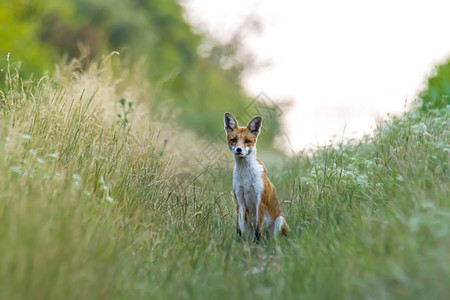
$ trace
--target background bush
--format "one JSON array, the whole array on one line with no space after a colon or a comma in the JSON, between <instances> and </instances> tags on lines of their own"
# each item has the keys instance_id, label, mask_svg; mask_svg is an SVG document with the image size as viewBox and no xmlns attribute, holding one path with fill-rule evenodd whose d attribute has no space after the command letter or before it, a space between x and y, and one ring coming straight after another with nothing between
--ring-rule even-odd
<instances>
[{"instance_id":1,"label":"background bush","mask_svg":"<svg viewBox=\"0 0 450 300\"><path fill-rule=\"evenodd\" d=\"M240 77L245 68L245 62L232 58L239 54L240 48L216 44L212 57L207 53L199 54L199 46L210 39L194 31L184 18L182 7L175 1L158 0L154 1L144 0L123 1L119 0L78 0L74 1L42 0L34 1L20 0L18 1L3 1L0 5L0 16L3 16L1 30L0 56L4 62L9 52L14 67L20 69L23 76L27 77L32 73L39 77L61 60L62 55L70 59L82 57L80 68L85 68L91 59L101 59L112 51L119 51L130 66L135 65L145 69L144 75L154 87L152 97L165 108L176 114L179 123L196 131L208 139L218 141L217 136L222 130L222 125L216 121L223 118L224 112L229 111L248 122L250 117L243 113L245 107L252 104L253 99L246 94L240 84ZM266 131L261 141L261 145L270 146L279 130L278 114L264 120ZM229 62L226 69L219 63L225 59Z\"/></svg>"},{"instance_id":2,"label":"background bush","mask_svg":"<svg viewBox=\"0 0 450 300\"><path fill-rule=\"evenodd\" d=\"M424 110L437 108L440 109L444 108L450 104L450 61L448 61L441 65L436 67L433 75L428 78L427 87L420 95L422 102L422 109Z\"/></svg>"}]
</instances>

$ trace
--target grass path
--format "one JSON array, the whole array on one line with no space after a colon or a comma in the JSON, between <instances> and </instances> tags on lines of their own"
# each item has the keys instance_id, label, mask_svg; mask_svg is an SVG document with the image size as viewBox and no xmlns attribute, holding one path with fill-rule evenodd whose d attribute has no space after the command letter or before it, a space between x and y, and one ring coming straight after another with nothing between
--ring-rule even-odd
<instances>
[{"instance_id":1,"label":"grass path","mask_svg":"<svg viewBox=\"0 0 450 300\"><path fill-rule=\"evenodd\" d=\"M120 104L119 88L105 93L101 85L97 94L86 92L81 96L68 92L86 82L82 76L65 74L72 81L50 81L26 82L9 70L6 87L2 90L0 104L0 292L1 299L166 299L170 298L267 299L340 299L344 298L405 299L444 299L449 295L450 278L449 123L449 108L421 113L414 109L399 117L393 117L379 126L373 137L358 142L319 149L313 155L286 158L283 164L267 164L270 178L277 188L292 233L288 239L269 240L257 245L247 242L237 243L234 235L235 205L231 195L231 175L213 176L194 169L181 172L177 160L162 154L150 126L137 130L134 115L107 113L109 105L119 110L126 107L127 103Z\"/></svg>"}]
</instances>

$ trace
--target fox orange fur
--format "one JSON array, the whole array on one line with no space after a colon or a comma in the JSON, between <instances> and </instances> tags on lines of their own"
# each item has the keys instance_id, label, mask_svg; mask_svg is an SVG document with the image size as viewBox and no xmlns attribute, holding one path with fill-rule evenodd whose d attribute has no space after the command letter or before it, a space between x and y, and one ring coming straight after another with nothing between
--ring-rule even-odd
<instances>
[{"instance_id":1,"label":"fox orange fur","mask_svg":"<svg viewBox=\"0 0 450 300\"><path fill-rule=\"evenodd\" d=\"M254 232L255 242L259 241L264 221L268 221L269 229L275 237L280 233L285 236L289 233L289 227L281 210L280 203L273 185L267 177L267 171L263 163L256 156L256 142L261 129L262 123L261 117L256 117L250 121L246 127L240 127L237 121L230 113L226 113L224 119L224 127L227 135L228 145L234 156L235 160L235 164L233 176L233 187L234 193L237 203L237 232L239 237L249 229Z\"/></svg>"}]
</instances>

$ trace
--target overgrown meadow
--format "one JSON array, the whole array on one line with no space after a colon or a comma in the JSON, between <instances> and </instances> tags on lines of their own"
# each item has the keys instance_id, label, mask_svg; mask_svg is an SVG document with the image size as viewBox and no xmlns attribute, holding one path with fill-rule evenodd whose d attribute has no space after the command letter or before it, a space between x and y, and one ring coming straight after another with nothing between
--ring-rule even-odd
<instances>
[{"instance_id":1,"label":"overgrown meadow","mask_svg":"<svg viewBox=\"0 0 450 300\"><path fill-rule=\"evenodd\" d=\"M277 189L291 232L288 238L269 239L257 244L246 241L237 242L235 232L235 205L232 196L232 171L229 167L219 175L204 171L192 157L202 151L200 137L178 125L172 116L161 114L165 108L152 106L152 86L146 86L136 70L114 71L110 62L90 66L86 71L79 71L74 64L60 64L55 74L35 81L22 78L9 64L3 68L7 82L0 95L0 299L297 299L445 299L450 294L449 108L420 111L414 107L400 116L392 116L379 124L372 137L319 149L313 153L283 159L282 163L265 160L270 177ZM223 120L217 119L217 129L221 130Z\"/></svg>"}]
</instances>

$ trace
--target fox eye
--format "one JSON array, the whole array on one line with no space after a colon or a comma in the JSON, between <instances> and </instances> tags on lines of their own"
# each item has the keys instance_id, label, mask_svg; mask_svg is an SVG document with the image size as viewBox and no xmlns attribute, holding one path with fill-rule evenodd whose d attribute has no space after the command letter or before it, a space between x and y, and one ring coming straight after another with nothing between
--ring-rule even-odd
<instances>
[{"instance_id":1,"label":"fox eye","mask_svg":"<svg viewBox=\"0 0 450 300\"><path fill-rule=\"evenodd\" d=\"M251 143L251 141L247 139L246 141L245 139L245 144L247 144Z\"/></svg>"},{"instance_id":2,"label":"fox eye","mask_svg":"<svg viewBox=\"0 0 450 300\"><path fill-rule=\"evenodd\" d=\"M235 143L237 140L234 138L230 140L232 143Z\"/></svg>"}]
</instances>

